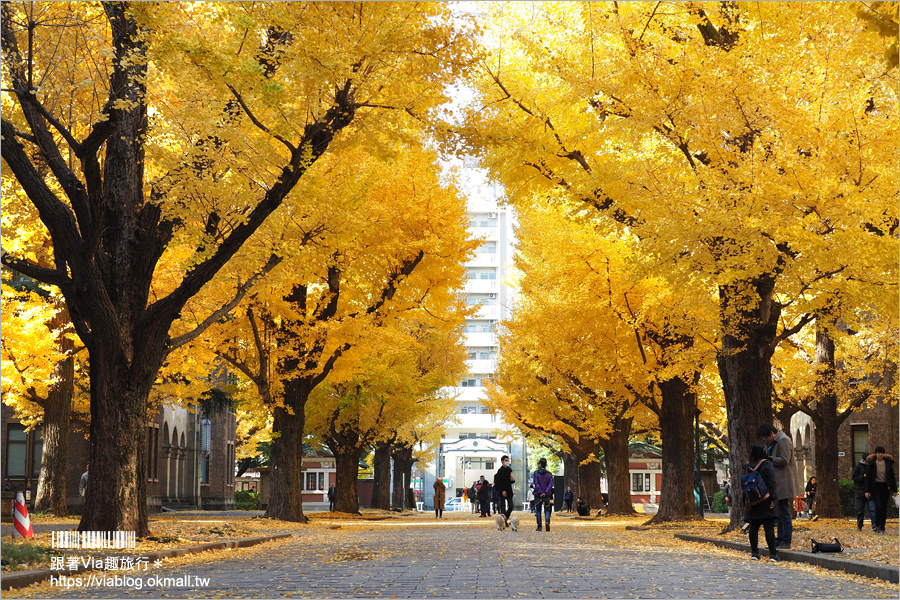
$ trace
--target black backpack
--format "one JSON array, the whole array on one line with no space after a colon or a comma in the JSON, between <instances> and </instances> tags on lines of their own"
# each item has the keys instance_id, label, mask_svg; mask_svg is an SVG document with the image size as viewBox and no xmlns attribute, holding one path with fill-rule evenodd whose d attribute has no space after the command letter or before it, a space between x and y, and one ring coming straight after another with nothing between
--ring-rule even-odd
<instances>
[{"instance_id":1,"label":"black backpack","mask_svg":"<svg viewBox=\"0 0 900 600\"><path fill-rule=\"evenodd\" d=\"M764 480L758 470L765 459L758 461L755 467L751 468L749 462L745 467L745 472L741 477L741 487L748 506L753 506L766 500L771 496Z\"/></svg>"}]
</instances>

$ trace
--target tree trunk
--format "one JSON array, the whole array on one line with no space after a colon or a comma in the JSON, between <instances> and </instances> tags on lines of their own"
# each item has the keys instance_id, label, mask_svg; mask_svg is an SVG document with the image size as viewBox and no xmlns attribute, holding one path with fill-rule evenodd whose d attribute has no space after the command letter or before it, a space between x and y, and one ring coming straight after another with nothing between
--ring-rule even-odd
<instances>
[{"instance_id":1,"label":"tree trunk","mask_svg":"<svg viewBox=\"0 0 900 600\"><path fill-rule=\"evenodd\" d=\"M722 326L722 347L717 357L718 367L723 386L728 424L730 474L732 482L739 482L752 444L758 440L757 429L762 423L772 423L771 393L771 358L774 351L778 319L782 308L774 300L775 276L763 276L757 281L720 287L720 315ZM742 494L734 494L729 529L739 528L743 524L744 504Z\"/></svg>"},{"instance_id":2,"label":"tree trunk","mask_svg":"<svg viewBox=\"0 0 900 600\"><path fill-rule=\"evenodd\" d=\"M303 523L309 520L303 513L302 502L303 474L301 469L302 459L302 443L305 418L304 412L305 400L308 395L307 391L300 406L293 402L294 409L291 415L285 407L275 407L273 417L273 438L271 450L271 488L266 517Z\"/></svg>"},{"instance_id":3,"label":"tree trunk","mask_svg":"<svg viewBox=\"0 0 900 600\"><path fill-rule=\"evenodd\" d=\"M578 461L575 458L571 451L562 453L560 457L563 463L565 488L571 488L576 499L580 494L579 482L580 478Z\"/></svg>"},{"instance_id":4,"label":"tree trunk","mask_svg":"<svg viewBox=\"0 0 900 600\"><path fill-rule=\"evenodd\" d=\"M101 344L91 350L91 379L90 470L83 515L79 525L79 531L134 531L139 538L149 535L146 500L146 447L144 430L149 392L163 359L161 343L155 357L136 351L134 360L127 362L122 354Z\"/></svg>"},{"instance_id":5,"label":"tree trunk","mask_svg":"<svg viewBox=\"0 0 900 600\"><path fill-rule=\"evenodd\" d=\"M74 342L69 336L59 335L57 339L59 350L66 353L67 357L55 365L55 377L57 381L50 389L44 405L43 432L43 445L40 474L34 503L35 511L48 511L52 514L59 517L67 516L66 471L68 460L68 441L71 425L72 403L74 388L74 358L71 354L74 349ZM69 316L63 302L55 317L48 325L55 331L63 327L69 322Z\"/></svg>"},{"instance_id":6,"label":"tree trunk","mask_svg":"<svg viewBox=\"0 0 900 600\"><path fill-rule=\"evenodd\" d=\"M384 510L389 510L391 506L391 488L390 484L391 468L391 444L384 442L376 442L374 451L373 468L374 481L372 503L372 508Z\"/></svg>"},{"instance_id":7,"label":"tree trunk","mask_svg":"<svg viewBox=\"0 0 900 600\"><path fill-rule=\"evenodd\" d=\"M576 484L572 486L575 497L581 497L589 507L595 510L600 510L603 506L601 487L601 471L599 459L600 447L596 440L590 440L583 436L581 441L572 445L572 460L576 477ZM580 464L585 460L593 454L593 458L590 463Z\"/></svg>"},{"instance_id":8,"label":"tree trunk","mask_svg":"<svg viewBox=\"0 0 900 600\"><path fill-rule=\"evenodd\" d=\"M631 498L630 486L629 452L628 445L633 418L624 419L617 417L613 425L613 430L609 436L600 440L606 459L606 465L609 501L607 508L608 514L630 515L635 513Z\"/></svg>"},{"instance_id":9,"label":"tree trunk","mask_svg":"<svg viewBox=\"0 0 900 600\"><path fill-rule=\"evenodd\" d=\"M415 508L415 505L410 506L408 498L409 494L408 490L411 489L411 478L412 468L416 461L413 458L413 446L399 446L394 449L391 455L394 461L394 483L393 487L394 507L408 509Z\"/></svg>"},{"instance_id":10,"label":"tree trunk","mask_svg":"<svg viewBox=\"0 0 900 600\"><path fill-rule=\"evenodd\" d=\"M825 518L840 518L841 512L838 479L838 451L837 447L838 433L841 421L838 411L838 398L834 388L835 374L835 344L817 317L816 344L816 361L819 366L816 384L816 399L815 410L812 418L814 425L814 447L815 475L817 479L817 493L815 503L816 514ZM806 487L803 481L801 489Z\"/></svg>"},{"instance_id":11,"label":"tree trunk","mask_svg":"<svg viewBox=\"0 0 900 600\"><path fill-rule=\"evenodd\" d=\"M659 523L676 520L690 520L698 518L694 500L694 464L695 452L693 435L695 414L697 407L696 395L691 391L691 383L681 378L674 378L659 382L662 399L659 417L661 438L662 458L662 479L665 483L661 491L658 513L651 519L650 523Z\"/></svg>"},{"instance_id":12,"label":"tree trunk","mask_svg":"<svg viewBox=\"0 0 900 600\"><path fill-rule=\"evenodd\" d=\"M358 492L359 461L362 451L361 447L349 443L332 445L333 439L329 445L335 457L336 466L335 503L334 511L345 513L360 514ZM354 437L359 438L358 434Z\"/></svg>"}]
</instances>

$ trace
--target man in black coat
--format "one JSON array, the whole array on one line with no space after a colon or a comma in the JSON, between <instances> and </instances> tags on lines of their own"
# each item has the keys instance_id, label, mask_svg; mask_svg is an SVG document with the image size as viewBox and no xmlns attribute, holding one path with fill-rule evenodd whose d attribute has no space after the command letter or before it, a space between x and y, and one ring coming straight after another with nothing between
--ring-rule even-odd
<instances>
[{"instance_id":1,"label":"man in black coat","mask_svg":"<svg viewBox=\"0 0 900 600\"><path fill-rule=\"evenodd\" d=\"M494 488L499 497L499 513L503 515L508 526L511 513L513 509L513 489L512 485L515 481L514 475L510 466L510 460L509 456L505 455L501 459L501 465L494 477Z\"/></svg>"},{"instance_id":2,"label":"man in black coat","mask_svg":"<svg viewBox=\"0 0 900 600\"><path fill-rule=\"evenodd\" d=\"M873 525L877 534L884 534L888 504L892 496L897 494L898 490L896 476L894 470L894 459L889 455L885 453L885 447L879 446L875 448L875 453L867 457L868 467L866 477L866 498L874 500L875 508L875 517Z\"/></svg>"},{"instance_id":3,"label":"man in black coat","mask_svg":"<svg viewBox=\"0 0 900 600\"><path fill-rule=\"evenodd\" d=\"M855 485L855 498L857 522L858 531L862 531L866 507L868 507L870 519L873 531L877 530L875 523L875 512L874 501L866 498L866 476L868 468L868 464L864 456L857 464L854 469L851 477Z\"/></svg>"}]
</instances>

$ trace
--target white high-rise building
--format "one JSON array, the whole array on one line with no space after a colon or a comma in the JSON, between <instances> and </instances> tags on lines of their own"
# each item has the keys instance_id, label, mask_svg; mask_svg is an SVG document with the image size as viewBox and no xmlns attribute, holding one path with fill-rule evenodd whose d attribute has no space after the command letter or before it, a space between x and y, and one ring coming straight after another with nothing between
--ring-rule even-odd
<instances>
[{"instance_id":1,"label":"white high-rise building","mask_svg":"<svg viewBox=\"0 0 900 600\"><path fill-rule=\"evenodd\" d=\"M467 305L479 307L477 313L465 323L465 342L469 356L467 362L469 373L450 393L455 394L458 407L457 423L448 423L429 473L424 478L425 503L429 509L433 506L433 483L436 477L442 477L447 487L447 499L458 496L482 475L492 482L503 455L509 455L516 482L514 489L515 509L521 509L528 489L527 481L526 446L518 431L503 421L500 415L490 412L483 401L486 397L486 385L495 373L499 349L497 333L500 322L508 316L511 300L511 290L506 286L508 265L512 263L513 221L511 211L498 205L503 189L489 182L475 162L466 160L458 170L457 183L468 198L469 230L471 237L481 240L474 259L467 263L468 280L464 289Z\"/></svg>"}]
</instances>

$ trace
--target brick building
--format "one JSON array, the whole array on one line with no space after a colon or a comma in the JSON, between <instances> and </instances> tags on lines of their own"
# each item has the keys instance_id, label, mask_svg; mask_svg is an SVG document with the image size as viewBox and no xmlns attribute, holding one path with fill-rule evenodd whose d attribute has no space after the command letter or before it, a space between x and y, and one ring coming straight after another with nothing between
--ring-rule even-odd
<instances>
[{"instance_id":1,"label":"brick building","mask_svg":"<svg viewBox=\"0 0 900 600\"><path fill-rule=\"evenodd\" d=\"M147 470L147 504L150 512L160 512L164 508L199 508L211 510L221 510L234 508L234 481L235 465L234 454L236 422L234 413L230 411L211 417L179 407L163 405L151 412L146 428ZM3 405L0 414L0 440L3 450L0 472L5 487L15 490L25 490L27 502L32 503L32 491L36 491L43 446L40 426L28 432L15 416L11 407ZM89 459L89 444L85 432L71 431L69 435L68 462L66 488L67 504L70 514L81 514L83 501L78 492L79 481Z\"/></svg>"},{"instance_id":2,"label":"brick building","mask_svg":"<svg viewBox=\"0 0 900 600\"><path fill-rule=\"evenodd\" d=\"M885 446L886 452L896 458L900 452L900 428L898 422L898 409L885 400L879 400L873 406L857 409L843 422L838 431L838 470L840 479L849 479L856 463L871 452L878 446ZM798 489L802 489L809 478L815 475L814 446L814 427L809 416L798 412L792 417L789 428L794 443Z\"/></svg>"}]
</instances>

